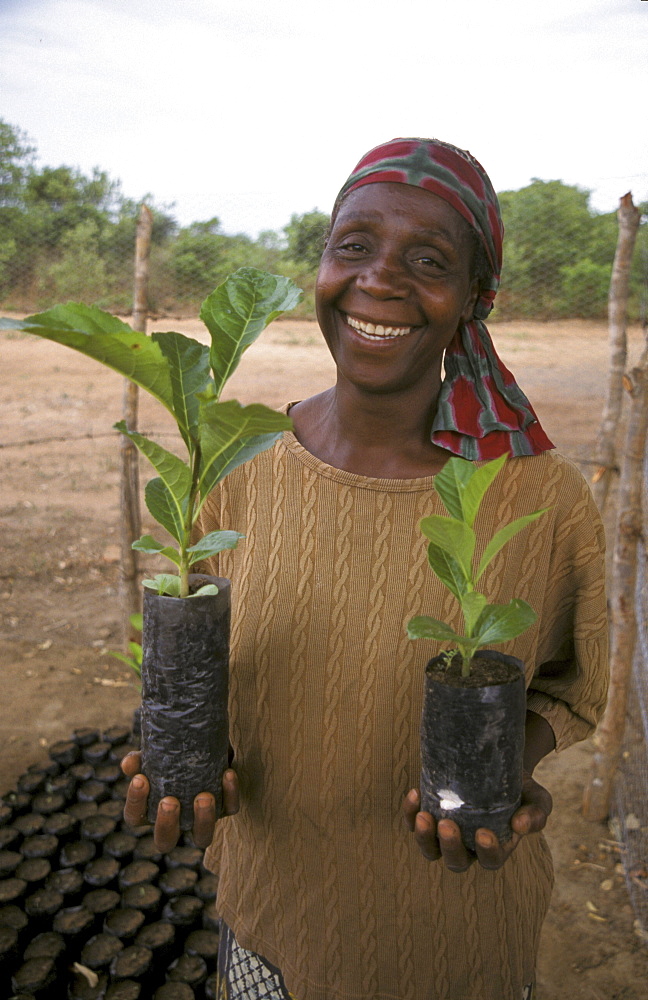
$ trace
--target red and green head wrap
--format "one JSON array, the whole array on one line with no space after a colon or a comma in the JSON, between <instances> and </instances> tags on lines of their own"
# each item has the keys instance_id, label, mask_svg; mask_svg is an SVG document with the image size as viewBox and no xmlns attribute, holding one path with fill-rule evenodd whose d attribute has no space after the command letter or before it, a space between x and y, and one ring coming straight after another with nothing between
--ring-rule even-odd
<instances>
[{"instance_id":1,"label":"red and green head wrap","mask_svg":"<svg viewBox=\"0 0 648 1000\"><path fill-rule=\"evenodd\" d=\"M497 196L486 172L470 153L437 139L399 138L372 149L359 162L339 193L333 213L349 192L363 185L383 182L402 183L428 190L450 204L476 232L484 248L491 273L482 283L472 320L460 328L446 351L444 362L445 372L431 435L433 443L469 460L488 459L507 453L517 456L537 454L554 447L545 434L527 398L497 355L484 320L491 311L498 286L502 260L503 228Z\"/></svg>"}]
</instances>

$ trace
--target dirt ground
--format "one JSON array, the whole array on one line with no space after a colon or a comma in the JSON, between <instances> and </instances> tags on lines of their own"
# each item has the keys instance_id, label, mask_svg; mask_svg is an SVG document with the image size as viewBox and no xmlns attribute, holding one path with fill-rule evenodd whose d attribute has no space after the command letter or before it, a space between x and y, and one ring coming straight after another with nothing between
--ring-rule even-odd
<instances>
[{"instance_id":1,"label":"dirt ground","mask_svg":"<svg viewBox=\"0 0 648 1000\"><path fill-rule=\"evenodd\" d=\"M108 653L121 648L122 631L119 590L119 440L111 425L121 417L122 379L70 350L16 332L0 334L0 679L0 794L9 791L28 765L44 756L48 745L80 726L106 726L130 721L138 699L129 670ZM647 995L648 945L638 937L621 870L619 849L605 825L585 822L579 811L592 753L590 742L544 761L538 773L554 795L555 806L548 830L557 875L551 910L544 929L539 964L539 1000L645 1000ZM603 401L608 352L605 326L575 322L547 324L528 322L491 325L501 354L531 398L552 440L588 474ZM314 323L280 320L250 349L227 389L242 402L262 401L274 407L330 386L333 366ZM140 429L172 435L171 418L154 402L141 398ZM198 321L164 321L152 326L201 336L204 330ZM639 329L630 331L631 361L638 356L641 338ZM154 528L144 509L144 531Z\"/></svg>"}]
</instances>

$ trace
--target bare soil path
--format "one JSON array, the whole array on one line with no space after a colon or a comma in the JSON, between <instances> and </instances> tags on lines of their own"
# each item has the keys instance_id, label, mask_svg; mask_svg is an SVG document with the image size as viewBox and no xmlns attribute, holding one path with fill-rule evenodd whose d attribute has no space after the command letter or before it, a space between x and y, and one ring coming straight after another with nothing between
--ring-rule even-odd
<instances>
[{"instance_id":1,"label":"bare soil path","mask_svg":"<svg viewBox=\"0 0 648 1000\"><path fill-rule=\"evenodd\" d=\"M81 726L100 726L129 722L139 699L128 670L107 652L122 647L119 593L119 538L118 437L110 428L121 416L122 379L72 351L16 332L0 334L0 741L0 794L10 790L29 764L44 757L46 747ZM586 823L578 811L593 749L588 742L542 762L541 773L556 802L547 833L556 864L556 887L542 942L539 970L539 1000L645 1000L648 987L648 950L633 930L634 917L619 868L619 854L606 826ZM504 360L515 373L558 448L590 475L592 451L601 411L607 367L607 335L605 326L574 321L554 324L527 322L492 325L492 332ZM259 400L276 407L331 385L333 366L315 323L279 320L249 351L229 386L229 393L244 402ZM174 432L170 421L157 405L141 398L140 428L168 436ZM178 329L195 337L204 329L196 319L154 323L156 329ZM631 331L631 357L640 353L640 330ZM144 530L153 528L144 510ZM173 447L172 435L163 443Z\"/></svg>"}]
</instances>

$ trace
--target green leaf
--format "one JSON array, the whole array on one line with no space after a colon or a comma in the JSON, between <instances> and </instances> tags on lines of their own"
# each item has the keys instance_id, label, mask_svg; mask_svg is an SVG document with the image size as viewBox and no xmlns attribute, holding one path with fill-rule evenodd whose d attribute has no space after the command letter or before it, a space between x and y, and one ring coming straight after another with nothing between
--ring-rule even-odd
<instances>
[{"instance_id":1,"label":"green leaf","mask_svg":"<svg viewBox=\"0 0 648 1000\"><path fill-rule=\"evenodd\" d=\"M141 663L143 652L141 644L133 641L127 643L134 660Z\"/></svg>"},{"instance_id":2,"label":"green leaf","mask_svg":"<svg viewBox=\"0 0 648 1000\"><path fill-rule=\"evenodd\" d=\"M234 442L206 472L200 483L201 507L213 487L237 467L245 463L261 452L270 448L281 436L281 432L272 434L259 435Z\"/></svg>"},{"instance_id":3,"label":"green leaf","mask_svg":"<svg viewBox=\"0 0 648 1000\"><path fill-rule=\"evenodd\" d=\"M56 306L42 313L33 315L22 321L0 319L0 329L18 329L72 348L102 363L118 372L149 392L173 413L173 396L167 360L156 342L144 334L134 331L119 319L93 306L77 303Z\"/></svg>"},{"instance_id":4,"label":"green leaf","mask_svg":"<svg viewBox=\"0 0 648 1000\"><path fill-rule=\"evenodd\" d=\"M424 638L442 641L456 641L461 638L445 623L436 619L426 616L417 616L409 620L407 627L407 634L410 639Z\"/></svg>"},{"instance_id":5,"label":"green leaf","mask_svg":"<svg viewBox=\"0 0 648 1000\"><path fill-rule=\"evenodd\" d=\"M178 511L178 507L173 497L161 478L155 478L147 483L145 489L145 502L150 513L169 533L177 541L181 544L184 538L185 528L184 520Z\"/></svg>"},{"instance_id":6,"label":"green leaf","mask_svg":"<svg viewBox=\"0 0 648 1000\"><path fill-rule=\"evenodd\" d=\"M428 546L428 562L435 573L456 598L460 600L466 592L467 586L467 579L458 561L431 541Z\"/></svg>"},{"instance_id":7,"label":"green leaf","mask_svg":"<svg viewBox=\"0 0 648 1000\"><path fill-rule=\"evenodd\" d=\"M507 605L490 604L485 607L475 627L473 638L477 640L480 647L501 643L517 637L535 622L537 618L535 611L525 602L519 599L513 599Z\"/></svg>"},{"instance_id":8,"label":"green leaf","mask_svg":"<svg viewBox=\"0 0 648 1000\"><path fill-rule=\"evenodd\" d=\"M164 556L172 561L179 566L181 561L178 551L174 548L170 547L158 542L151 535L144 535L139 539L132 543L132 549L143 552L147 554L159 554Z\"/></svg>"},{"instance_id":9,"label":"green leaf","mask_svg":"<svg viewBox=\"0 0 648 1000\"><path fill-rule=\"evenodd\" d=\"M109 655L117 659L127 665L132 669L137 670L137 669L131 657L116 651L109 651Z\"/></svg>"},{"instance_id":10,"label":"green leaf","mask_svg":"<svg viewBox=\"0 0 648 1000\"><path fill-rule=\"evenodd\" d=\"M472 527L484 495L506 461L507 456L503 455L482 466L477 466L467 460L456 457L451 458L435 478L434 487L451 515Z\"/></svg>"},{"instance_id":11,"label":"green leaf","mask_svg":"<svg viewBox=\"0 0 648 1000\"><path fill-rule=\"evenodd\" d=\"M228 530L217 530L209 533L202 538L194 545L187 550L190 555L189 565L212 556L223 550L235 548L240 540L245 536L236 531Z\"/></svg>"},{"instance_id":12,"label":"green leaf","mask_svg":"<svg viewBox=\"0 0 648 1000\"><path fill-rule=\"evenodd\" d=\"M451 516L459 520L465 520L462 499L466 486L476 469L473 463L459 457L452 457L446 463L441 472L436 475L434 481L434 488Z\"/></svg>"},{"instance_id":13,"label":"green leaf","mask_svg":"<svg viewBox=\"0 0 648 1000\"><path fill-rule=\"evenodd\" d=\"M201 462L200 473L200 494L203 499L217 482L236 467L274 443L284 430L293 428L289 417L260 404L241 405L236 400L218 401L210 392L201 394L200 429Z\"/></svg>"},{"instance_id":14,"label":"green leaf","mask_svg":"<svg viewBox=\"0 0 648 1000\"><path fill-rule=\"evenodd\" d=\"M249 267L240 269L226 279L202 304L200 317L209 330L212 340L210 359L215 381L216 396L220 395L223 387L238 365L243 353L256 339L267 325L284 311L294 308L301 295L301 291L289 278L265 273L254 268Z\"/></svg>"},{"instance_id":15,"label":"green leaf","mask_svg":"<svg viewBox=\"0 0 648 1000\"><path fill-rule=\"evenodd\" d=\"M208 347L191 338L175 332L152 333L152 340L157 343L168 363L174 411L178 426L188 448L192 451L192 442L197 441L197 428L199 409L197 394L205 389L211 381L209 356L210 352Z\"/></svg>"},{"instance_id":16,"label":"green leaf","mask_svg":"<svg viewBox=\"0 0 648 1000\"><path fill-rule=\"evenodd\" d=\"M211 584L205 584L198 589L195 593L188 595L188 598L203 596L213 596L219 593L219 589L217 585Z\"/></svg>"},{"instance_id":17,"label":"green leaf","mask_svg":"<svg viewBox=\"0 0 648 1000\"><path fill-rule=\"evenodd\" d=\"M475 591L471 591L463 596L461 600L461 604L464 617L467 637L473 637L475 626L487 603L487 599L485 595Z\"/></svg>"},{"instance_id":18,"label":"green leaf","mask_svg":"<svg viewBox=\"0 0 648 1000\"><path fill-rule=\"evenodd\" d=\"M167 574L157 574L154 578L142 580L143 585L149 589L156 591L159 596L181 597L181 581L179 576ZM209 596L218 594L219 588L213 584L203 584L195 593L187 595L187 598L202 596Z\"/></svg>"},{"instance_id":19,"label":"green leaf","mask_svg":"<svg viewBox=\"0 0 648 1000\"><path fill-rule=\"evenodd\" d=\"M161 552L164 548L164 544L157 541L150 535L142 535L139 539L132 543L132 548L147 554L156 554Z\"/></svg>"},{"instance_id":20,"label":"green leaf","mask_svg":"<svg viewBox=\"0 0 648 1000\"><path fill-rule=\"evenodd\" d=\"M474 472L467 484L462 500L465 520L472 526L474 522L480 506L485 494L495 478L507 460L507 455L505 454L481 466L474 468Z\"/></svg>"},{"instance_id":21,"label":"green leaf","mask_svg":"<svg viewBox=\"0 0 648 1000\"><path fill-rule=\"evenodd\" d=\"M506 525L496 533L488 544L480 561L476 576L475 581L479 580L482 574L494 557L507 542L521 531L525 527L546 513L549 508L547 508L519 518Z\"/></svg>"},{"instance_id":22,"label":"green leaf","mask_svg":"<svg viewBox=\"0 0 648 1000\"><path fill-rule=\"evenodd\" d=\"M149 589L156 591L159 596L180 597L181 583L179 576L168 574L157 574L153 579L143 579L142 584Z\"/></svg>"},{"instance_id":23,"label":"green leaf","mask_svg":"<svg viewBox=\"0 0 648 1000\"><path fill-rule=\"evenodd\" d=\"M456 518L432 515L421 520L420 527L426 538L451 556L458 564L467 581L471 581L472 569L472 560L476 539L474 531L466 524ZM432 569L436 571L435 565L431 562Z\"/></svg>"},{"instance_id":24,"label":"green leaf","mask_svg":"<svg viewBox=\"0 0 648 1000\"><path fill-rule=\"evenodd\" d=\"M153 441L137 432L129 431L124 421L120 421L113 426L129 438L148 459L157 471L168 492L176 509L175 522L182 523L184 518L191 489L191 472L187 464L175 455ZM154 517L159 520L155 513L151 511ZM178 540L178 535L172 535Z\"/></svg>"},{"instance_id":25,"label":"green leaf","mask_svg":"<svg viewBox=\"0 0 648 1000\"><path fill-rule=\"evenodd\" d=\"M141 612L137 612L129 615L129 622L133 628L137 631L142 632L143 628L143 616Z\"/></svg>"}]
</instances>

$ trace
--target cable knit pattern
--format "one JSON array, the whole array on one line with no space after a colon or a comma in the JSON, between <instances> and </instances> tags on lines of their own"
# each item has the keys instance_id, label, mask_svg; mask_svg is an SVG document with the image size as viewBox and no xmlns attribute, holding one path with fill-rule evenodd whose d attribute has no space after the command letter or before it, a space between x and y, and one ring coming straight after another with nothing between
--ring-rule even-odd
<instances>
[{"instance_id":1,"label":"cable knit pattern","mask_svg":"<svg viewBox=\"0 0 648 1000\"><path fill-rule=\"evenodd\" d=\"M408 641L404 627L412 615L431 614L459 627L456 604L427 566L425 541L417 525L423 515L443 512L431 479L376 480L331 468L308 453L289 433L270 450L235 470L209 498L202 512L202 531L233 527L248 536L237 548L210 561L208 569L233 579L230 730L241 787L241 813L221 822L206 862L220 873L219 910L243 947L256 951L282 970L288 989L302 1000L516 1000L533 976L538 938L553 883L550 857L542 835L525 838L500 872L488 872L475 865L460 876L424 859L400 818L401 797L420 780L419 728L425 663L440 648L433 641ZM602 528L585 482L569 462L552 452L511 459L490 490L476 525L481 552L487 537L505 522L543 506L552 509L502 549L481 580L491 602L523 597L537 610L540 620L524 635L501 647L526 662L529 706L549 720L561 748L589 734L605 700L607 650Z\"/></svg>"}]
</instances>

